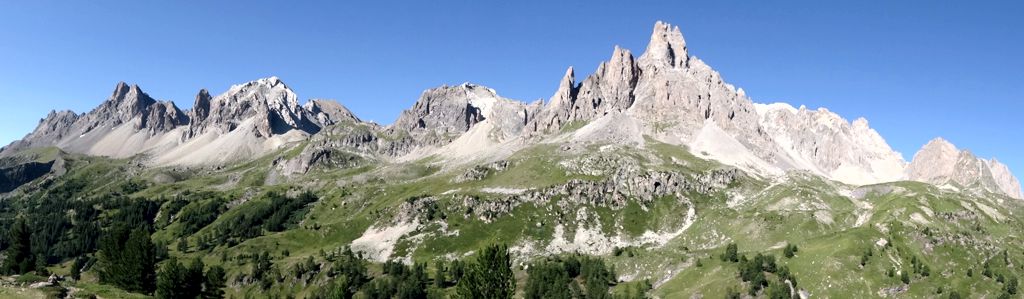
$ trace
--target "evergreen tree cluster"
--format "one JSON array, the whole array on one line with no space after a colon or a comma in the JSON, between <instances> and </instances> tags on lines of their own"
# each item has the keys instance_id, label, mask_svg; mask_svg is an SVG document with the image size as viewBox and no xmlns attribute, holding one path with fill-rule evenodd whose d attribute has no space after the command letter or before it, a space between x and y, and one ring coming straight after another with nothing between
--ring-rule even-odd
<instances>
[{"instance_id":1,"label":"evergreen tree cluster","mask_svg":"<svg viewBox=\"0 0 1024 299\"><path fill-rule=\"evenodd\" d=\"M6 274L20 274L29 272L34 270L36 266L35 256L32 250L31 243L31 232L28 227L27 222L23 217L18 217L10 228L8 240L9 244L6 250L6 254L3 272Z\"/></svg>"},{"instance_id":2,"label":"evergreen tree cluster","mask_svg":"<svg viewBox=\"0 0 1024 299\"><path fill-rule=\"evenodd\" d=\"M787 243L783 249L783 253L784 257L789 258L793 258L798 251L799 250L797 246L793 244L789 243Z\"/></svg>"},{"instance_id":3,"label":"evergreen tree cluster","mask_svg":"<svg viewBox=\"0 0 1024 299\"><path fill-rule=\"evenodd\" d=\"M368 285L364 286L364 291L368 298L377 298L381 299L390 298L410 299L419 298L427 298L428 291L431 281L426 272L426 265L421 263L409 266L397 261L390 261L385 263L384 268L384 275L373 280Z\"/></svg>"},{"instance_id":4,"label":"evergreen tree cluster","mask_svg":"<svg viewBox=\"0 0 1024 299\"><path fill-rule=\"evenodd\" d=\"M205 299L220 298L224 298L224 293L222 289L226 286L226 274L224 269L219 266L213 266L204 271L204 263L198 258L194 259L188 267L180 263L176 259L172 258L163 264L157 277L156 294L156 298L201 298Z\"/></svg>"},{"instance_id":5,"label":"evergreen tree cluster","mask_svg":"<svg viewBox=\"0 0 1024 299\"><path fill-rule=\"evenodd\" d=\"M873 251L871 247L867 247L869 248L862 254L860 264L861 267L865 267L867 264L869 260L873 255Z\"/></svg>"},{"instance_id":6,"label":"evergreen tree cluster","mask_svg":"<svg viewBox=\"0 0 1024 299\"><path fill-rule=\"evenodd\" d=\"M182 207L175 219L181 226L181 235L186 236L191 235L208 225L214 222L218 216L224 212L225 208L225 200L218 197L213 197L209 199L194 201Z\"/></svg>"},{"instance_id":7,"label":"evergreen tree cluster","mask_svg":"<svg viewBox=\"0 0 1024 299\"><path fill-rule=\"evenodd\" d=\"M156 246L151 242L149 232L144 228L129 229L125 226L119 226L109 231L101 238L97 264L95 265L100 282L113 285L129 291L149 293L155 289L155 280Z\"/></svg>"},{"instance_id":8,"label":"evergreen tree cluster","mask_svg":"<svg viewBox=\"0 0 1024 299\"><path fill-rule=\"evenodd\" d=\"M526 298L612 298L609 288L617 284L617 277L614 267L607 267L603 259L575 254L563 257L557 257L533 263L527 270L528 278L524 289ZM637 288L633 294L634 298L644 298L647 289Z\"/></svg>"},{"instance_id":9,"label":"evergreen tree cluster","mask_svg":"<svg viewBox=\"0 0 1024 299\"><path fill-rule=\"evenodd\" d=\"M735 243L729 243L726 247L725 252L720 255L720 259L725 262L734 262L734 263L739 261L738 249L738 245Z\"/></svg>"},{"instance_id":10,"label":"evergreen tree cluster","mask_svg":"<svg viewBox=\"0 0 1024 299\"><path fill-rule=\"evenodd\" d=\"M83 180L69 180L63 183L58 183L43 193L0 201L0 241L0 248L9 256L19 256L19 258L8 258L0 268L0 272L7 274L23 274L62 261L95 251L104 223L108 226L110 222L100 218L100 206L117 207L125 202L112 195L88 199L72 199L81 195L81 186L85 184Z\"/></svg>"},{"instance_id":11,"label":"evergreen tree cluster","mask_svg":"<svg viewBox=\"0 0 1024 299\"><path fill-rule=\"evenodd\" d=\"M738 255L736 243L730 243L720 258L724 261L731 261L733 254L737 254L736 260L737 274L741 281L747 284L747 294L755 297L760 294L773 299L789 299L799 297L794 291L798 289L797 279L790 271L788 266L778 264L774 255L757 254L752 258L748 259L746 255ZM726 298L740 298L740 293L730 289L727 293ZM787 244L784 253L791 247ZM791 246L794 253L796 246Z\"/></svg>"},{"instance_id":12,"label":"evergreen tree cluster","mask_svg":"<svg viewBox=\"0 0 1024 299\"><path fill-rule=\"evenodd\" d=\"M913 272L919 274L923 277L927 277L930 276L930 270L929 266L925 264L922 260L918 259L917 256L913 256L911 260L911 264Z\"/></svg>"},{"instance_id":13,"label":"evergreen tree cluster","mask_svg":"<svg viewBox=\"0 0 1024 299\"><path fill-rule=\"evenodd\" d=\"M225 215L216 227L212 230L212 234L207 236L200 236L200 248L208 248L222 244L233 246L246 240L262 235L263 231L276 232L282 231L288 228L293 228L305 217L309 204L316 201L317 197L309 192L304 192L294 199L275 192L268 192L263 200L250 201L236 208L237 212Z\"/></svg>"},{"instance_id":14,"label":"evergreen tree cluster","mask_svg":"<svg viewBox=\"0 0 1024 299\"><path fill-rule=\"evenodd\" d=\"M507 245L491 245L480 251L475 262L467 265L465 273L456 286L456 298L476 298L497 299L512 298L516 287L516 281L512 269L512 261Z\"/></svg>"},{"instance_id":15,"label":"evergreen tree cluster","mask_svg":"<svg viewBox=\"0 0 1024 299\"><path fill-rule=\"evenodd\" d=\"M362 257L353 252L350 248L346 247L338 253L324 254L325 258L331 265L326 274L329 279L328 285L317 292L313 298L322 299L352 298L371 278L368 274L365 262Z\"/></svg>"}]
</instances>

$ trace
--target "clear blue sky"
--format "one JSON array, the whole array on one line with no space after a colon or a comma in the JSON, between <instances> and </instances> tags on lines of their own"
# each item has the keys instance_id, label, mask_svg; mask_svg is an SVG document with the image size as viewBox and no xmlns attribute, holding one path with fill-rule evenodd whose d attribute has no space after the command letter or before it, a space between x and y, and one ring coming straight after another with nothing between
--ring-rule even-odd
<instances>
[{"instance_id":1,"label":"clear blue sky","mask_svg":"<svg viewBox=\"0 0 1024 299\"><path fill-rule=\"evenodd\" d=\"M51 109L87 111L104 100L119 80L138 84L156 99L170 99L187 109L200 87L218 94L233 84L273 75L279 76L304 99L317 97L338 99L362 118L388 124L426 88L469 81L493 87L504 96L528 101L552 95L566 66L576 66L578 79L588 74L618 45L642 53L656 19L680 26L691 52L704 60L758 102L783 101L811 107L827 107L849 119L864 116L908 161L919 147L938 135L983 157L997 157L1024 176L1024 118L1020 117L1024 102L1024 4L1020 1L676 1L630 3L626 1L455 1L344 1L317 2L221 1L20 1L3 5L0 18L0 144L22 137Z\"/></svg>"}]
</instances>

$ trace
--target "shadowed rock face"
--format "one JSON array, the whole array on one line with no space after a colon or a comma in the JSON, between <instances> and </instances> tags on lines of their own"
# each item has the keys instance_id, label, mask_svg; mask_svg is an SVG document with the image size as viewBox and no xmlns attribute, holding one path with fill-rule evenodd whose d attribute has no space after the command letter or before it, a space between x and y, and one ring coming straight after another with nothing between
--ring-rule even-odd
<instances>
[{"instance_id":1,"label":"shadowed rock face","mask_svg":"<svg viewBox=\"0 0 1024 299\"><path fill-rule=\"evenodd\" d=\"M4 193L9 192L24 184L32 181L45 175L51 171L54 161L47 162L29 162L7 167L0 167L0 193Z\"/></svg>"}]
</instances>

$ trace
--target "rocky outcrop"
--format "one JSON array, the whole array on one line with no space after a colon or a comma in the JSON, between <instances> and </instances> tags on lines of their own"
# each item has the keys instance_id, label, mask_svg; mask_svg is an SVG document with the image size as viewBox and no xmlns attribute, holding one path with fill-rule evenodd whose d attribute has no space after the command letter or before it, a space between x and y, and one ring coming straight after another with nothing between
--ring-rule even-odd
<instances>
[{"instance_id":1,"label":"rocky outcrop","mask_svg":"<svg viewBox=\"0 0 1024 299\"><path fill-rule=\"evenodd\" d=\"M575 82L575 75L573 67L569 67L560 82L557 90L537 116L531 119L528 124L526 134L530 136L535 136L544 134L557 132L572 119L572 113L578 91L578 87Z\"/></svg>"},{"instance_id":2,"label":"rocky outcrop","mask_svg":"<svg viewBox=\"0 0 1024 299\"><path fill-rule=\"evenodd\" d=\"M36 180L50 174L57 176L63 175L66 171L66 162L62 154L58 149L42 149L34 151L20 152L14 155L0 157L0 193L4 193L12 191L25 184Z\"/></svg>"},{"instance_id":3,"label":"rocky outcrop","mask_svg":"<svg viewBox=\"0 0 1024 299\"><path fill-rule=\"evenodd\" d=\"M655 25L646 51L641 57L641 64L645 70L656 72L670 69L687 68L690 58L688 54L685 41L678 26L673 26L665 22L658 21Z\"/></svg>"},{"instance_id":4,"label":"rocky outcrop","mask_svg":"<svg viewBox=\"0 0 1024 299\"><path fill-rule=\"evenodd\" d=\"M954 184L960 187L1003 194L1015 198L1023 198L1019 182L1009 171L1006 166L994 160L986 160L977 157L967 150L960 150L946 139L936 138L929 142L918 151L906 170L906 177L911 180L919 181L937 185Z\"/></svg>"},{"instance_id":5,"label":"rocky outcrop","mask_svg":"<svg viewBox=\"0 0 1024 299\"><path fill-rule=\"evenodd\" d=\"M480 165L475 165L465 172L453 178L452 183L458 183L482 180L494 174L506 170L510 165L510 161L502 160Z\"/></svg>"},{"instance_id":6,"label":"rocky outcrop","mask_svg":"<svg viewBox=\"0 0 1024 299\"><path fill-rule=\"evenodd\" d=\"M577 86L575 82L575 76L573 68L568 69L560 84L558 89L533 125L529 126L533 131L531 135L539 133L552 133L557 132L565 125L575 122L586 122L613 112L622 112L631 107L635 100L634 92L640 72L635 60L630 51L616 46L610 59L606 62L602 62L594 74L588 77Z\"/></svg>"},{"instance_id":7,"label":"rocky outcrop","mask_svg":"<svg viewBox=\"0 0 1024 299\"><path fill-rule=\"evenodd\" d=\"M319 146L321 147L313 147L303 151L295 158L286 160L278 159L273 162L274 166L278 167L281 174L288 176L307 173L314 168L329 169L342 169L351 168L362 164L365 160L362 156L340 149Z\"/></svg>"},{"instance_id":8,"label":"rocky outcrop","mask_svg":"<svg viewBox=\"0 0 1024 299\"><path fill-rule=\"evenodd\" d=\"M667 196L683 197L693 193L708 194L721 190L741 176L736 169L721 169L690 175L674 172L641 170L636 168L628 167L620 169L613 177L602 180L590 180L574 179L564 184L537 190L532 190L519 194L512 194L484 200L476 196L458 195L461 199L457 200L468 213L484 221L490 221L511 212L517 206L524 203L533 203L542 204L553 198L560 198L558 205L568 211L572 207L591 205L611 208L617 210L625 207L629 200L635 200L642 204L651 203L656 197Z\"/></svg>"},{"instance_id":9,"label":"rocky outcrop","mask_svg":"<svg viewBox=\"0 0 1024 299\"><path fill-rule=\"evenodd\" d=\"M906 170L906 175L908 179L929 182L938 182L942 183L951 178L954 172L957 161L960 157L960 151L951 143L942 138L935 138L923 146L914 156L912 161Z\"/></svg>"},{"instance_id":10,"label":"rocky outcrop","mask_svg":"<svg viewBox=\"0 0 1024 299\"><path fill-rule=\"evenodd\" d=\"M140 121L141 125L139 129L147 129L151 134L155 134L164 132L168 132L181 125L189 123L186 115L175 106L173 102L166 102L158 102L153 104L149 107L148 112Z\"/></svg>"},{"instance_id":11,"label":"rocky outcrop","mask_svg":"<svg viewBox=\"0 0 1024 299\"><path fill-rule=\"evenodd\" d=\"M695 57L688 56L685 42L678 28L662 23L657 23L646 51L638 61L641 73L635 92L636 101L631 109L634 115L646 123L652 135L671 143L695 143L703 128L710 123L725 132L755 156L770 165L778 163L778 147L762 130L753 103L746 95L724 81L720 74Z\"/></svg>"}]
</instances>

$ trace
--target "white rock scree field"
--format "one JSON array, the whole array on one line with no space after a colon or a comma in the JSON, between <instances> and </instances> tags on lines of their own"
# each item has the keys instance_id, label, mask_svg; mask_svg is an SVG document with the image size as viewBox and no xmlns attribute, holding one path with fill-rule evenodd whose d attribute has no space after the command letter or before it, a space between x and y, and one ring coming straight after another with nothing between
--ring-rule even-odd
<instances>
[{"instance_id":1,"label":"white rock scree field","mask_svg":"<svg viewBox=\"0 0 1024 299\"><path fill-rule=\"evenodd\" d=\"M0 229L4 229L1 296L68 296L190 298L499 298L715 298L1014 297L1024 265L1022 191L1018 179L997 159L982 159L937 136L907 161L863 117L850 121L824 108L813 109L782 103L757 103L692 54L678 27L658 21L642 55L617 46L594 73L579 81L569 66L550 99L529 103L500 96L494 89L470 83L428 89L389 126L364 121L335 100L311 99L301 105L298 95L276 76L234 85L218 95L200 89L190 110L182 111L171 101L157 101L137 86L119 82L107 100L89 112L52 111L31 134L0 149Z\"/></svg>"}]
</instances>

